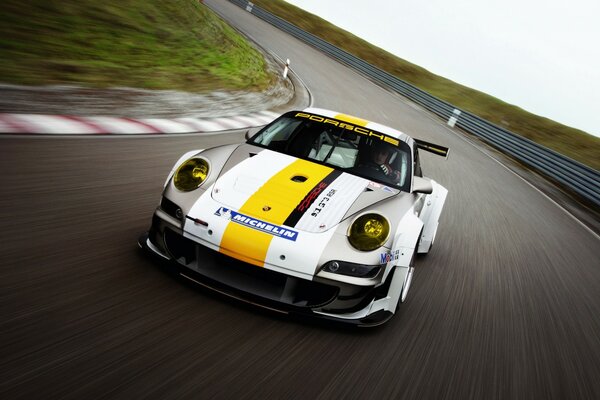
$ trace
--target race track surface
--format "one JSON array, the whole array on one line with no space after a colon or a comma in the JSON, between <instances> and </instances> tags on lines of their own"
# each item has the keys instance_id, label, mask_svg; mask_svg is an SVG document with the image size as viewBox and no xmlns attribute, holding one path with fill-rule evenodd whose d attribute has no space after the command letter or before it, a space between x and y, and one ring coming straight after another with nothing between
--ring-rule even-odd
<instances>
[{"instance_id":1,"label":"race track surface","mask_svg":"<svg viewBox=\"0 0 600 400\"><path fill-rule=\"evenodd\" d=\"M206 2L268 50L292 61L292 66L314 94L315 106L335 109L392 125L414 136L452 148L448 161L426 153L423 158L424 172L448 188L449 194L434 247L428 256L417 259L414 280L407 300L389 324L377 329L355 330L279 317L200 290L171 275L139 251L135 240L148 226L170 166L187 150L242 141L243 131L214 136L189 135L153 137L0 137L0 218L2 222L0 262L0 399L98 398L349 399L600 399L600 239L542 194L432 116L230 4L215 0Z\"/></svg>"}]
</instances>

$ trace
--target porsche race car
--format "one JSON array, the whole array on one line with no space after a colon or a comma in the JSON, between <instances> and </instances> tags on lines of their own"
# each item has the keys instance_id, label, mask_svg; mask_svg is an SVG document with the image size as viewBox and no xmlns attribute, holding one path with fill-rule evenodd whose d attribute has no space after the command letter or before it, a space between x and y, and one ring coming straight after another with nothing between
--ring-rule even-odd
<instances>
[{"instance_id":1,"label":"porsche race car","mask_svg":"<svg viewBox=\"0 0 600 400\"><path fill-rule=\"evenodd\" d=\"M379 325L388 320L405 299L411 284L416 253L428 253L434 241L447 190L438 183L422 175L419 159L419 149L446 157L448 148L412 138L402 132L373 122L323 109L310 108L286 113L255 133L248 131L245 143L191 151L181 157L168 176L160 203L154 214L149 231L138 240L140 246L175 267L181 275L201 285L241 300L284 313L308 315L364 326Z\"/></svg>"}]
</instances>

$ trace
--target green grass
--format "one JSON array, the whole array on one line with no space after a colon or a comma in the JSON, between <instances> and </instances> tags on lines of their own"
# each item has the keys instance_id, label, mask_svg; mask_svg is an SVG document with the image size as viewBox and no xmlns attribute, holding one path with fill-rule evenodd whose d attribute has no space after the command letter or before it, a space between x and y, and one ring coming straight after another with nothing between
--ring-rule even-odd
<instances>
[{"instance_id":1,"label":"green grass","mask_svg":"<svg viewBox=\"0 0 600 400\"><path fill-rule=\"evenodd\" d=\"M566 126L546 118L538 116L486 94L469 88L437 75L397 57L341 29L318 17L281 0L252 0L255 4L273 13L303 29L321 38L423 90L460 108L473 113L495 124L570 157L594 168L600 171L600 139L583 131Z\"/></svg>"},{"instance_id":2,"label":"green grass","mask_svg":"<svg viewBox=\"0 0 600 400\"><path fill-rule=\"evenodd\" d=\"M78 84L90 87L106 87L123 86L152 89L169 89L202 92L217 90L261 90L267 87L272 79L266 71L265 59L242 37L207 8L196 0L162 0L158 1L110 0L101 1L81 0L32 0L26 1L4 0L0 3L0 82L34 85L51 84Z\"/></svg>"},{"instance_id":3,"label":"green grass","mask_svg":"<svg viewBox=\"0 0 600 400\"><path fill-rule=\"evenodd\" d=\"M96 87L124 86L151 89L168 89L202 92L217 90L263 90L271 81L263 57L239 35L206 7L195 0L138 1L131 0L107 1L75 0L31 0L27 1L3 0L0 4L0 82L34 85L59 84L74 84ZM351 53L448 102L595 168L600 170L600 139L581 131L530 113L485 94L458 84L401 59L319 18L281 0L255 0L256 4Z\"/></svg>"}]
</instances>

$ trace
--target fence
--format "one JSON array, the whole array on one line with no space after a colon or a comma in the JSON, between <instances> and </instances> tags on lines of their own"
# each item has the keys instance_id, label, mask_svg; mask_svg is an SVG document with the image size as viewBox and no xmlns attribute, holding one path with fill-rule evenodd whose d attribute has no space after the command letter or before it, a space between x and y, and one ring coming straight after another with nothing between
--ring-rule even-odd
<instances>
[{"instance_id":1,"label":"fence","mask_svg":"<svg viewBox=\"0 0 600 400\"><path fill-rule=\"evenodd\" d=\"M453 121L454 125L481 138L506 153L534 169L539 171L564 185L596 205L600 207L600 173L593 169L554 151L513 133L464 110L459 110L452 105L431 95L416 87L313 35L245 0L228 0L283 31L316 48L331 57L353 68L381 85L391 89L408 98L444 119Z\"/></svg>"}]
</instances>

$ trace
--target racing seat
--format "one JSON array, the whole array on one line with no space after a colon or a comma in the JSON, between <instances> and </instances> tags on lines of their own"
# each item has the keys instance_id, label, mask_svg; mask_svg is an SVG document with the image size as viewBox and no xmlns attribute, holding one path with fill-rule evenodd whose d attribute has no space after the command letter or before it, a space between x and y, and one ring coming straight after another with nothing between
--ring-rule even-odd
<instances>
[{"instance_id":1,"label":"racing seat","mask_svg":"<svg viewBox=\"0 0 600 400\"><path fill-rule=\"evenodd\" d=\"M309 154L312 148L312 144L314 143L317 136L320 132L313 127L309 125L298 132L290 143L287 148L287 154L297 157L302 158L306 158Z\"/></svg>"}]
</instances>

